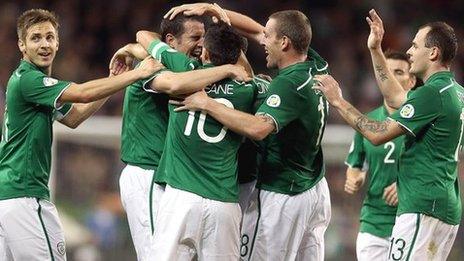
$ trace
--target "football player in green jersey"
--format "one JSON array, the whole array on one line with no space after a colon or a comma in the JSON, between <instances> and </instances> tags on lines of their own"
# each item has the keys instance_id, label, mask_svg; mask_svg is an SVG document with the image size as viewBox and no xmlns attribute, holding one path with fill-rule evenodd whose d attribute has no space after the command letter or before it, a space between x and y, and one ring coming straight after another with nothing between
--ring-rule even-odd
<instances>
[{"instance_id":1,"label":"football player in green jersey","mask_svg":"<svg viewBox=\"0 0 464 261\"><path fill-rule=\"evenodd\" d=\"M455 239L461 218L462 212L457 173L458 153L461 145L464 123L464 89L456 81L449 68L457 52L458 43L453 28L443 22L428 23L419 28L407 53L411 62L410 72L423 81L424 85L414 91L408 92L404 90L386 66L386 60L381 50L381 43L384 32L382 21L375 11L371 10L367 19L373 33L369 35L368 43L380 89L388 106L399 109L386 120L374 120L362 114L343 98L338 83L330 76L319 76L315 77L319 83L315 88L321 90L329 101L339 112L346 121L374 145L386 143L401 135L406 134L403 151L399 160L398 189L398 207L397 216L390 241L388 260L446 260Z\"/></svg>"},{"instance_id":2,"label":"football player in green jersey","mask_svg":"<svg viewBox=\"0 0 464 261\"><path fill-rule=\"evenodd\" d=\"M250 18L240 14L226 10L227 15L233 25L250 38L259 41L265 48L268 68L280 68L279 75L271 82L266 100L259 108L256 116L225 107L199 92L186 98L181 109L201 110L206 112L233 131L255 140L262 140L269 136L265 141L265 153L259 172L257 186L258 190L256 199L251 202L244 215L243 224L241 255L242 259L271 260L291 260L295 259L324 260L324 234L330 219L330 198L327 184L324 177L324 165L320 143L325 126L328 109L326 101L322 96L311 89L313 74L325 71L327 66L314 61L314 57L308 56L308 52L314 52L309 47L312 34L308 18L300 11L283 11L272 14L264 28ZM181 12L185 14L213 12L210 4L183 5L173 10L167 16Z\"/></svg>"},{"instance_id":3,"label":"football player in green jersey","mask_svg":"<svg viewBox=\"0 0 464 261\"><path fill-rule=\"evenodd\" d=\"M160 199L164 190L164 186L151 182L154 176L164 149L166 133L168 128L168 95L179 95L200 90L206 86L227 77L242 79L247 75L243 68L229 64L210 68L188 72L176 73L164 70L147 79L136 82L127 88L124 102L121 150L121 158L127 165L121 173L120 182L121 201L126 211L133 241L139 260L150 260L147 251L150 247L152 234L154 230L153 225ZM181 15L172 20L164 19L161 23L161 39L174 49L186 54L193 58L198 55L198 49L201 49L204 32L202 18L194 16L186 17ZM129 44L116 52L110 65L114 65L117 60L123 63L131 63L133 58L143 59L150 54L139 44ZM146 204L140 204L145 200Z\"/></svg>"},{"instance_id":4,"label":"football player in green jersey","mask_svg":"<svg viewBox=\"0 0 464 261\"><path fill-rule=\"evenodd\" d=\"M374 146L370 142L363 138L361 134L356 133L347 158L346 163L348 166L346 174L345 191L350 194L356 193L364 183L366 178L366 170L364 166L368 165L368 186L366 196L364 200L360 218L361 224L356 243L356 251L357 259L362 261L379 260L386 260L390 244L390 238L396 215L397 207L397 197L396 182L398 174L397 166L400 153L404 140L404 136L400 136L382 146ZM415 77L409 73L410 64L406 54L398 52L386 52L386 56L388 68L406 91L410 90L415 84ZM370 118L378 120L384 120L396 110L385 104L367 114Z\"/></svg>"},{"instance_id":5,"label":"football player in green jersey","mask_svg":"<svg viewBox=\"0 0 464 261\"><path fill-rule=\"evenodd\" d=\"M106 97L124 88L135 81L149 76L163 67L152 59L145 60L139 68L113 77L96 80L80 84L55 79L51 77L53 61L59 46L58 21L53 13L42 9L32 9L25 12L19 17L17 25L18 45L23 57L18 67L11 76L7 86L6 105L0 145L0 260L66 260L64 236L55 206L50 201L48 184L50 171L52 136L52 124L55 119L66 125L75 128L103 104Z\"/></svg>"},{"instance_id":6,"label":"football player in green jersey","mask_svg":"<svg viewBox=\"0 0 464 261\"><path fill-rule=\"evenodd\" d=\"M166 143L155 180L157 182L168 184L162 199L155 225L154 255L160 260L189 259L196 257L201 260L237 260L239 256L239 228L241 217L238 201L237 162L237 151L241 143L242 137L230 131L205 113L192 112L170 113ZM208 68L228 63L236 63L240 57L242 41L239 35L228 25L222 23L208 27L206 31L202 56L203 65L198 68ZM204 93L225 105L245 111L251 111L257 92L253 82L245 83L229 79L225 79L206 87ZM152 43L141 41L148 49L152 56L160 59L167 68L175 71L182 70L191 70L189 59L156 39ZM176 108L171 105L170 110Z\"/></svg>"}]
</instances>

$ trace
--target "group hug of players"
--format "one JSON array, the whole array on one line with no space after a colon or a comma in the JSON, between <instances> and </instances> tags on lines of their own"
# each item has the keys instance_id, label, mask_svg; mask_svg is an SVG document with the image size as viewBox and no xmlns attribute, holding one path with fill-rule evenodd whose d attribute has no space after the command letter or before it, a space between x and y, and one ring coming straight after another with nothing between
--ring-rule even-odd
<instances>
[{"instance_id":1,"label":"group hug of players","mask_svg":"<svg viewBox=\"0 0 464 261\"><path fill-rule=\"evenodd\" d=\"M0 155L0 260L66 260L64 236L55 206L49 200L48 182L50 169L53 120L75 128L102 106L110 95L125 88L121 142L121 160L127 164L120 177L121 201L126 212L138 260L324 260L324 234L331 217L330 198L321 146L330 103L357 132L350 150L345 190L351 194L360 189L369 173L369 185L361 213L361 226L356 245L358 260L445 260L451 250L461 218L461 207L457 177L457 164L463 128L464 91L450 71L450 65L456 53L457 42L454 30L444 22L429 23L419 29L407 54L390 52L384 55L381 46L384 30L381 18L372 9L366 19L370 28L368 44L378 86L384 97L384 104L365 116L343 99L339 84L329 74L328 63L310 47L312 31L308 18L300 11L290 10L273 13L264 27L247 16L210 4L197 3L175 7L164 16L159 33L138 31L135 43L128 44L117 51L110 62L110 77L79 84L51 78L52 63L58 48L58 21L53 13L40 9L27 10L18 19L18 45L23 58L8 82ZM247 39L260 43L265 48L267 68L279 68L277 77L255 76L245 56ZM424 83L410 91L416 84L416 78ZM132 68L133 60L141 60L140 64Z\"/></svg>"}]
</instances>

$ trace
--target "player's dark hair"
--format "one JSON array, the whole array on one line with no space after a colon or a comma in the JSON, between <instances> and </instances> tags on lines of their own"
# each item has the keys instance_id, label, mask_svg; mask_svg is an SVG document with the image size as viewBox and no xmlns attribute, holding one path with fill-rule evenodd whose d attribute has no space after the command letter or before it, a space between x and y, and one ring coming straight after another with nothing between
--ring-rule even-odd
<instances>
[{"instance_id":1,"label":"player's dark hair","mask_svg":"<svg viewBox=\"0 0 464 261\"><path fill-rule=\"evenodd\" d=\"M306 15L299 11L295 10L286 10L284 11L280 11L272 14L268 19L275 19L277 22L276 31L279 38L285 36L289 38L294 48L298 53L305 54L307 53L312 37L312 31L310 22Z\"/></svg>"},{"instance_id":2,"label":"player's dark hair","mask_svg":"<svg viewBox=\"0 0 464 261\"><path fill-rule=\"evenodd\" d=\"M456 35L454 30L451 26L444 22L434 22L423 25L420 29L428 27L430 28L425 38L425 47L429 48L433 47L437 47L440 51L441 55L440 60L443 64L448 65L452 62L457 53L458 43Z\"/></svg>"},{"instance_id":3,"label":"player's dark hair","mask_svg":"<svg viewBox=\"0 0 464 261\"><path fill-rule=\"evenodd\" d=\"M31 9L26 11L20 15L17 21L17 34L19 39L25 40L28 29L32 26L36 24L46 22L50 22L55 29L58 34L59 25L58 18L54 13L47 10L41 9Z\"/></svg>"},{"instance_id":4,"label":"player's dark hair","mask_svg":"<svg viewBox=\"0 0 464 261\"><path fill-rule=\"evenodd\" d=\"M388 49L385 53L386 60L387 59L399 60L407 62L409 65L410 63L409 58L407 54L405 53L394 50Z\"/></svg>"},{"instance_id":5,"label":"player's dark hair","mask_svg":"<svg viewBox=\"0 0 464 261\"><path fill-rule=\"evenodd\" d=\"M200 16L186 16L182 14L177 14L174 19L170 20L171 19L162 19L160 26L160 30L161 38L164 42L166 40L166 36L167 34L171 34L176 37L176 38L181 36L185 31L185 24L186 22L191 20L196 21L203 23L204 23L204 18Z\"/></svg>"},{"instance_id":6,"label":"player's dark hair","mask_svg":"<svg viewBox=\"0 0 464 261\"><path fill-rule=\"evenodd\" d=\"M243 43L240 35L230 26L224 23L220 23L213 25L209 26L205 34L204 47L208 52L211 63L217 66L225 64L235 64L238 60L241 53Z\"/></svg>"}]
</instances>

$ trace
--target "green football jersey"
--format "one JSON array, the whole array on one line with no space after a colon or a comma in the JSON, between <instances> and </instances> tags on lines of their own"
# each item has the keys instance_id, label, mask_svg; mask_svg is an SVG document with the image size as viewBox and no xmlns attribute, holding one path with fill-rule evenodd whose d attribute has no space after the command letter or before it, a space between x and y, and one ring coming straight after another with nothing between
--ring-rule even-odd
<instances>
[{"instance_id":1,"label":"green football jersey","mask_svg":"<svg viewBox=\"0 0 464 261\"><path fill-rule=\"evenodd\" d=\"M158 73L147 79L137 81L126 88L123 109L123 116L121 138L121 158L124 163L147 169L157 169L159 162L163 151L168 124L168 95L160 93L156 93L148 86L153 79L158 75Z\"/></svg>"},{"instance_id":2,"label":"green football jersey","mask_svg":"<svg viewBox=\"0 0 464 261\"><path fill-rule=\"evenodd\" d=\"M354 168L362 169L365 163L368 167L367 193L364 200L360 218L361 224L360 231L369 233L383 238L391 236L392 231L395 221L397 208L387 204L383 198L384 189L396 181L398 176L398 161L404 140L404 136L398 137L382 145L375 146L366 139L360 134L356 132L350 151L347 157L346 164ZM385 107L382 106L366 115L371 119L381 121L385 120L389 115Z\"/></svg>"},{"instance_id":3,"label":"green football jersey","mask_svg":"<svg viewBox=\"0 0 464 261\"><path fill-rule=\"evenodd\" d=\"M71 104L66 104L57 111L57 100L64 91L70 84L70 82L57 80L48 76L36 66L26 61L22 60L19 66L13 73L8 82L6 96L6 104L0 149L0 199L6 199L22 197L35 197L49 200L49 193L48 184L51 164L52 124L54 119L64 117L71 108Z\"/></svg>"},{"instance_id":4,"label":"green football jersey","mask_svg":"<svg viewBox=\"0 0 464 261\"><path fill-rule=\"evenodd\" d=\"M278 76L270 83L267 100L258 110L258 114L264 114L269 116L274 120L277 132L266 137L263 161L260 167L257 187L274 192L292 195L306 191L315 185L324 175L325 170L321 146L321 142L327 120L328 108L328 103L321 93L312 89L313 82L312 77L313 73L325 73L326 70L317 71L314 66L316 63L310 60L289 66L280 70Z\"/></svg>"},{"instance_id":5,"label":"green football jersey","mask_svg":"<svg viewBox=\"0 0 464 261\"><path fill-rule=\"evenodd\" d=\"M256 180L257 176L259 163L260 159L259 155L262 153L262 147L260 147L259 143L251 140L247 138L243 138L243 141L239 149L238 154L238 178L240 184L247 183ZM255 75L254 79L255 85L258 89L257 90L257 95L254 104L252 113L255 113L264 101L267 96L268 91L270 82Z\"/></svg>"},{"instance_id":6,"label":"green football jersey","mask_svg":"<svg viewBox=\"0 0 464 261\"><path fill-rule=\"evenodd\" d=\"M462 210L459 190L457 166L458 166L458 154L462 139L464 115L464 89L455 80L452 72L439 72L432 75L423 86L410 93L407 100L398 111L392 114L391 118L396 121L406 129L410 135L405 138L404 151L400 159L398 185L399 206L397 215L405 213L420 213L434 217L448 224L456 225L460 223Z\"/></svg>"}]
</instances>

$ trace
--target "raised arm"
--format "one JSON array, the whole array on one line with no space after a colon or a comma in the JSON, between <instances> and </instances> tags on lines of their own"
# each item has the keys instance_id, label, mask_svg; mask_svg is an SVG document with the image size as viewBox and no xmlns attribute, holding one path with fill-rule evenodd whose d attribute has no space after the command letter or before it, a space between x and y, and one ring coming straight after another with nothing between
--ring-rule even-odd
<instances>
[{"instance_id":1,"label":"raised arm","mask_svg":"<svg viewBox=\"0 0 464 261\"><path fill-rule=\"evenodd\" d=\"M397 109L407 100L407 91L405 91L393 74L388 68L386 59L381 47L381 43L383 38L384 32L383 22L373 8L369 13L369 17L365 17L370 27L370 32L367 44L371 55L376 80L380 90L382 93L388 106Z\"/></svg>"},{"instance_id":2,"label":"raised arm","mask_svg":"<svg viewBox=\"0 0 464 261\"><path fill-rule=\"evenodd\" d=\"M348 124L360 133L374 145L380 145L397 137L406 133L405 129L395 121L390 120L378 121L370 119L361 113L343 98L338 83L329 75L316 75L314 78L317 83L312 87L314 89L322 91L329 103L333 105Z\"/></svg>"},{"instance_id":3,"label":"raised arm","mask_svg":"<svg viewBox=\"0 0 464 261\"><path fill-rule=\"evenodd\" d=\"M178 14L182 13L187 16L192 15L209 15L217 17L225 22L230 24L244 36L255 41L259 43L261 39L263 32L264 27L260 24L251 18L247 16L230 10L222 9L219 5L215 4L205 3L198 3L194 4L186 4L172 8L164 17L166 19L172 19Z\"/></svg>"}]
</instances>

